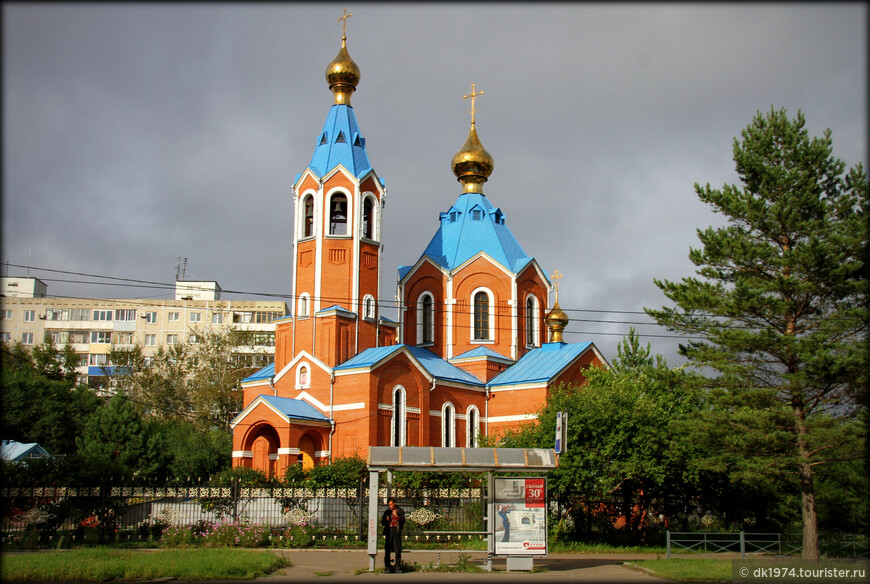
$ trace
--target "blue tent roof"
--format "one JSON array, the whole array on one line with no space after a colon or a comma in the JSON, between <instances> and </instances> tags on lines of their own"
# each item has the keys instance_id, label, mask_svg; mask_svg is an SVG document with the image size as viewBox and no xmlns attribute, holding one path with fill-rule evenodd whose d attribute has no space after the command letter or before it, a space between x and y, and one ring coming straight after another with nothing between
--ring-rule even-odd
<instances>
[{"instance_id":1,"label":"blue tent roof","mask_svg":"<svg viewBox=\"0 0 870 584\"><path fill-rule=\"evenodd\" d=\"M592 346L591 342L573 344L559 343L548 343L527 353L515 364L498 375L490 381L489 386L509 385L549 381L570 364L580 355Z\"/></svg>"},{"instance_id":2,"label":"blue tent roof","mask_svg":"<svg viewBox=\"0 0 870 584\"><path fill-rule=\"evenodd\" d=\"M328 422L329 420L326 416L311 405L303 400L264 395L258 397L271 406L289 419L295 419L321 421Z\"/></svg>"},{"instance_id":3,"label":"blue tent roof","mask_svg":"<svg viewBox=\"0 0 870 584\"><path fill-rule=\"evenodd\" d=\"M331 107L322 132L317 139L317 144L308 167L321 177L338 165L342 165L357 178L361 177L372 169L365 148L365 139L360 136L359 130L352 107L344 104L336 104Z\"/></svg>"},{"instance_id":4,"label":"blue tent roof","mask_svg":"<svg viewBox=\"0 0 870 584\"><path fill-rule=\"evenodd\" d=\"M426 349L403 344L399 344L367 349L335 368L336 371L371 367L379 363L384 359L404 349L410 353L432 377L438 380L459 382L483 387L485 385L472 375L444 360L432 352Z\"/></svg>"},{"instance_id":5,"label":"blue tent roof","mask_svg":"<svg viewBox=\"0 0 870 584\"><path fill-rule=\"evenodd\" d=\"M504 215L501 210L492 206L486 197L478 193L462 193L452 207L440 216L441 222L439 229L423 253L439 265L452 270L480 252L484 252L507 269L514 273L531 261L505 224ZM400 279L406 275L411 267L403 266L399 269Z\"/></svg>"},{"instance_id":6,"label":"blue tent roof","mask_svg":"<svg viewBox=\"0 0 870 584\"><path fill-rule=\"evenodd\" d=\"M274 376L275 372L275 366L273 362L255 373L247 377L240 382L243 383L255 381L267 380Z\"/></svg>"},{"instance_id":7,"label":"blue tent roof","mask_svg":"<svg viewBox=\"0 0 870 584\"><path fill-rule=\"evenodd\" d=\"M452 358L451 361L460 359L484 357L492 358L512 362L513 360L485 346L479 346Z\"/></svg>"}]
</instances>

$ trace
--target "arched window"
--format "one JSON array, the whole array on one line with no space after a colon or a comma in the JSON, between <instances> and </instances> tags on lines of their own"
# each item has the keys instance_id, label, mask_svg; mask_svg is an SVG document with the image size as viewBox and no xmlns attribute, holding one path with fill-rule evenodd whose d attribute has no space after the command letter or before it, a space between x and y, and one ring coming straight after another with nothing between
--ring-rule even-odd
<instances>
[{"instance_id":1,"label":"arched window","mask_svg":"<svg viewBox=\"0 0 870 584\"><path fill-rule=\"evenodd\" d=\"M305 197L303 205L304 212L303 237L309 237L314 235L314 197L310 195Z\"/></svg>"},{"instance_id":2,"label":"arched window","mask_svg":"<svg viewBox=\"0 0 870 584\"><path fill-rule=\"evenodd\" d=\"M396 386L393 391L391 429L391 446L396 447L405 446L406 442L405 430L406 424L406 402L405 391L402 386Z\"/></svg>"},{"instance_id":3,"label":"arched window","mask_svg":"<svg viewBox=\"0 0 870 584\"><path fill-rule=\"evenodd\" d=\"M482 290L475 293L473 297L474 311L473 340L491 340L490 331L490 306L491 306L489 294Z\"/></svg>"},{"instance_id":4,"label":"arched window","mask_svg":"<svg viewBox=\"0 0 870 584\"><path fill-rule=\"evenodd\" d=\"M330 197L329 235L347 235L347 230L348 210L347 197L341 194L337 194Z\"/></svg>"},{"instance_id":5,"label":"arched window","mask_svg":"<svg viewBox=\"0 0 870 584\"><path fill-rule=\"evenodd\" d=\"M478 447L479 426L479 412L475 405L468 408L466 418L466 446L470 448L474 448Z\"/></svg>"},{"instance_id":6,"label":"arched window","mask_svg":"<svg viewBox=\"0 0 870 584\"><path fill-rule=\"evenodd\" d=\"M309 366L305 363L299 365L297 369L297 381L296 388L301 389L310 388L310 371Z\"/></svg>"},{"instance_id":7,"label":"arched window","mask_svg":"<svg viewBox=\"0 0 870 584\"><path fill-rule=\"evenodd\" d=\"M310 298L308 293L304 293L299 296L298 300L298 304L297 317L309 317L309 302Z\"/></svg>"},{"instance_id":8,"label":"arched window","mask_svg":"<svg viewBox=\"0 0 870 584\"><path fill-rule=\"evenodd\" d=\"M427 291L420 294L417 302L418 310L417 319L418 325L417 344L430 344L434 342L434 299L433 294Z\"/></svg>"},{"instance_id":9,"label":"arched window","mask_svg":"<svg viewBox=\"0 0 870 584\"><path fill-rule=\"evenodd\" d=\"M526 312L525 317L526 347L533 347L538 345L538 328L539 324L538 315L538 305L536 297L533 295L528 295L525 308Z\"/></svg>"},{"instance_id":10,"label":"arched window","mask_svg":"<svg viewBox=\"0 0 870 584\"><path fill-rule=\"evenodd\" d=\"M369 239L375 239L374 228L374 204L371 197L366 197L363 204L362 231L362 237Z\"/></svg>"},{"instance_id":11,"label":"arched window","mask_svg":"<svg viewBox=\"0 0 870 584\"><path fill-rule=\"evenodd\" d=\"M369 320L375 320L375 301L373 295L366 295L363 302L363 318Z\"/></svg>"},{"instance_id":12,"label":"arched window","mask_svg":"<svg viewBox=\"0 0 870 584\"><path fill-rule=\"evenodd\" d=\"M446 402L442 408L442 447L455 447L455 408L450 402Z\"/></svg>"}]
</instances>

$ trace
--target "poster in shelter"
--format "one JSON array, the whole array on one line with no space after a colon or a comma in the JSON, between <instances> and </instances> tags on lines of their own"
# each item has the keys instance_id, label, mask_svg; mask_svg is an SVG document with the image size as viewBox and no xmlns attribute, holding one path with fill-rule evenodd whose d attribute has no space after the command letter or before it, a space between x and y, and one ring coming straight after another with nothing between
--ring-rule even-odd
<instances>
[{"instance_id":1,"label":"poster in shelter","mask_svg":"<svg viewBox=\"0 0 870 584\"><path fill-rule=\"evenodd\" d=\"M494 481L494 491L495 514L494 523L495 555L514 555L518 556L547 555L547 508L546 479L542 477L528 478L508 478L496 477Z\"/></svg>"}]
</instances>

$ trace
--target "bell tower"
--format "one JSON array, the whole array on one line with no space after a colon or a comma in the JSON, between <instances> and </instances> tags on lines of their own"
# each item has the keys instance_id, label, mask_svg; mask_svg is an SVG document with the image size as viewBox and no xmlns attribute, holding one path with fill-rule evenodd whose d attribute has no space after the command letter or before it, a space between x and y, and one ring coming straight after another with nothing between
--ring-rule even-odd
<instances>
[{"instance_id":1,"label":"bell tower","mask_svg":"<svg viewBox=\"0 0 870 584\"><path fill-rule=\"evenodd\" d=\"M307 167L293 185L294 207L293 306L292 319L280 324L277 334L285 336L283 355L276 355L276 371L301 351L306 351L332 368L365 349L378 345L379 291L380 270L383 248L381 241L381 214L386 194L384 184L371 167L351 103L351 97L360 80L360 70L347 51L346 23L351 14L346 13L337 19L343 23L341 49L326 70L326 80L334 99L322 130L317 136L314 152Z\"/></svg>"}]
</instances>

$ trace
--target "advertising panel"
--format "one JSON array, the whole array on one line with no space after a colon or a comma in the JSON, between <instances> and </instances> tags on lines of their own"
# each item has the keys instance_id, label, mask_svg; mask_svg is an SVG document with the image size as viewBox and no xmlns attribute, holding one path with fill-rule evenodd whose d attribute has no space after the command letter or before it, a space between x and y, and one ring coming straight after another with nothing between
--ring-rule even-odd
<instances>
[{"instance_id":1,"label":"advertising panel","mask_svg":"<svg viewBox=\"0 0 870 584\"><path fill-rule=\"evenodd\" d=\"M526 556L547 555L547 508L546 479L542 477L528 478L513 478L495 477L494 482L494 499L496 516L493 521L495 545L495 555Z\"/></svg>"}]
</instances>

